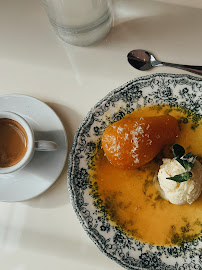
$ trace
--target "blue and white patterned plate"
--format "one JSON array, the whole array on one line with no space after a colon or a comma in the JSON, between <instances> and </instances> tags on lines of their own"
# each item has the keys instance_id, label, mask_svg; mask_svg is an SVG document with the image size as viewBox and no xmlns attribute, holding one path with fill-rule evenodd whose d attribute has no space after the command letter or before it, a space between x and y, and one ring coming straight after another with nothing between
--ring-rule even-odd
<instances>
[{"instance_id":1,"label":"blue and white patterned plate","mask_svg":"<svg viewBox=\"0 0 202 270\"><path fill-rule=\"evenodd\" d=\"M185 270L198 269L202 269L202 237L182 246L177 246L167 247L150 245L139 241L127 235L103 217L92 203L93 199L90 194L89 166L97 142L105 129L109 124L119 120L127 114L138 108L148 105L159 104L177 105L191 110L198 114L202 115L202 80L198 78L187 75L163 74L156 74L139 78L131 81L111 92L99 102L91 110L80 126L75 136L69 160L68 185L72 203L75 211L84 229L90 237L103 253L127 269Z\"/></svg>"}]
</instances>

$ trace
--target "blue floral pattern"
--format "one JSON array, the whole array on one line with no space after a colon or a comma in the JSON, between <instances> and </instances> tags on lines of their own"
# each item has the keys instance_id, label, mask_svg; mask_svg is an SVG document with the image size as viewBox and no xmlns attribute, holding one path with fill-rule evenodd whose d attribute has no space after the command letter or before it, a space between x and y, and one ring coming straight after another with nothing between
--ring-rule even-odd
<instances>
[{"instance_id":1,"label":"blue floral pattern","mask_svg":"<svg viewBox=\"0 0 202 270\"><path fill-rule=\"evenodd\" d=\"M191 110L201 117L202 111L202 80L198 78L187 75L163 74L157 74L149 76L143 77L131 81L113 91L100 101L95 106L89 113L80 126L75 136L69 160L68 183L72 204L77 215L85 230L101 251L121 265L126 268L135 270L139 269L174 270L187 270L198 269L202 270L202 237L182 246L174 246L170 247L150 245L139 241L127 235L114 225L103 215L101 215L93 203L93 199L90 194L91 187L89 177L89 170L93 155L101 135L108 125L122 118L127 114L140 107L155 104L165 104L179 106ZM97 200L98 205L100 200Z\"/></svg>"}]
</instances>

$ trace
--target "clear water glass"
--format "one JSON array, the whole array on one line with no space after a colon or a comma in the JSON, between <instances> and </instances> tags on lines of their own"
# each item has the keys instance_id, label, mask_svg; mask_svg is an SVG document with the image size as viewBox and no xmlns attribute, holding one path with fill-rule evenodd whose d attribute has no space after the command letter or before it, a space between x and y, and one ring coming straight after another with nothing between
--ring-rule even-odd
<instances>
[{"instance_id":1,"label":"clear water glass","mask_svg":"<svg viewBox=\"0 0 202 270\"><path fill-rule=\"evenodd\" d=\"M50 21L53 27L60 38L68 43L79 46L87 46L92 44L104 38L109 31L111 27L112 23L112 4L111 0L43 0L43 3Z\"/></svg>"}]
</instances>

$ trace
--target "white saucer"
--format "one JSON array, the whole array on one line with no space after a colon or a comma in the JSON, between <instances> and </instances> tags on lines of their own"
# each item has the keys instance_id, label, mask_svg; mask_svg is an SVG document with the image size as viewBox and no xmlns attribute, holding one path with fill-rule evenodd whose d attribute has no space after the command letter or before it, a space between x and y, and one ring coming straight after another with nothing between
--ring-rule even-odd
<instances>
[{"instance_id":1,"label":"white saucer","mask_svg":"<svg viewBox=\"0 0 202 270\"><path fill-rule=\"evenodd\" d=\"M54 111L46 104L32 97L23 95L14 94L12 95L5 95L0 97L0 111L11 111L17 113L27 120L27 121L34 130L36 140L50 140L57 143L58 149L52 152L35 152L34 156L30 163L23 169L13 173L0 175L0 201L14 202L27 200L35 197L47 190L58 178L64 166L67 155L67 140L65 130L61 121Z\"/></svg>"}]
</instances>

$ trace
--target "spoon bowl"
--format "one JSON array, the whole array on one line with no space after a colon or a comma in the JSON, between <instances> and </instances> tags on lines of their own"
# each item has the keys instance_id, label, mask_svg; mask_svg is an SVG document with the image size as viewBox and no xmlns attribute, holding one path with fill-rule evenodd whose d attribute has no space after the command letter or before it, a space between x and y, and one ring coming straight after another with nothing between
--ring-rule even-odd
<instances>
[{"instance_id":1,"label":"spoon bowl","mask_svg":"<svg viewBox=\"0 0 202 270\"><path fill-rule=\"evenodd\" d=\"M151 54L149 52L142 50L134 50L130 52L129 51L127 58L128 56L128 62L135 68L139 70L145 71L150 69L153 68L151 61Z\"/></svg>"}]
</instances>

